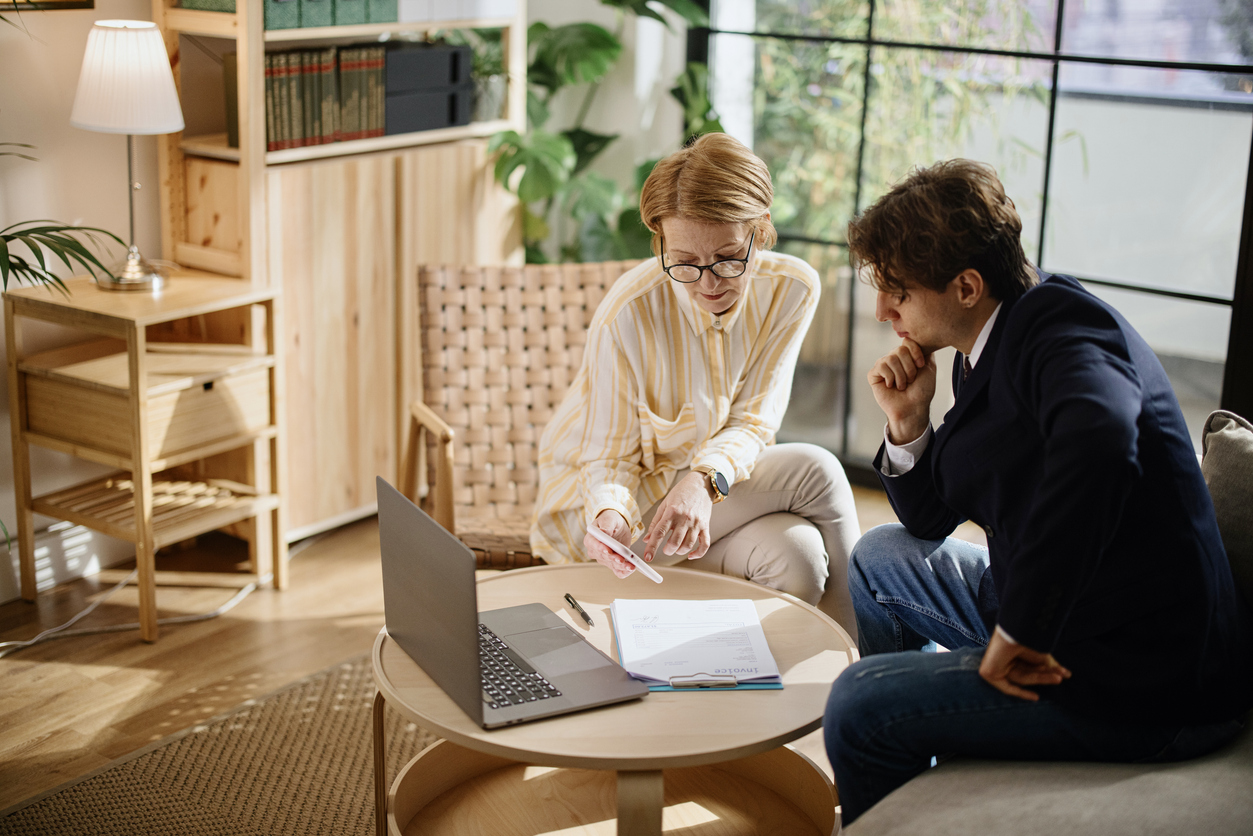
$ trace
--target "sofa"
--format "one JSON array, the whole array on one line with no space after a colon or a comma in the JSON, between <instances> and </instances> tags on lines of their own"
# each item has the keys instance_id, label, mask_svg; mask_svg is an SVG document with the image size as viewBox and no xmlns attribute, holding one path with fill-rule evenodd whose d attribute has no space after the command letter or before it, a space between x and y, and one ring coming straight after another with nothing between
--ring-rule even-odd
<instances>
[{"instance_id":1,"label":"sofa","mask_svg":"<svg viewBox=\"0 0 1253 836\"><path fill-rule=\"evenodd\" d=\"M1201 836L1248 836L1253 833L1253 715L1245 718L1245 729L1234 742L1214 753L1192 761L1148 765L1122 764L988 761L954 758L932 769L890 794L842 832L847 836L1011 834L1018 836L1091 834L1097 836L1148 836L1158 834L1197 834ZM1220 411L1210 414L1203 431L1202 469L1213 500L1235 581L1246 602L1253 608L1253 424L1230 412Z\"/></svg>"}]
</instances>

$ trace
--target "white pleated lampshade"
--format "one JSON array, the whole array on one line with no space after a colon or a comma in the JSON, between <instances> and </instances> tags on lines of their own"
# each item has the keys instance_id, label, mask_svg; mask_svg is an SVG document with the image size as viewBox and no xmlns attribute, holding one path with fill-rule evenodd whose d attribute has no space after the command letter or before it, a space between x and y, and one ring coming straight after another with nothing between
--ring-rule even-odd
<instances>
[{"instance_id":1,"label":"white pleated lampshade","mask_svg":"<svg viewBox=\"0 0 1253 836\"><path fill-rule=\"evenodd\" d=\"M172 133L184 129L184 122L168 58L160 31L152 21L104 20L95 23L89 34L70 122L74 127L99 132L143 135Z\"/></svg>"}]
</instances>

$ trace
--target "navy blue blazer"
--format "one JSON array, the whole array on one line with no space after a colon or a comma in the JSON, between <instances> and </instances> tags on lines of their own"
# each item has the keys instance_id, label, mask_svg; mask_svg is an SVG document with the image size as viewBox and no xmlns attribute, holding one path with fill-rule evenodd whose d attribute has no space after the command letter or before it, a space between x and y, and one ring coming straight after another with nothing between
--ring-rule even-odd
<instances>
[{"instance_id":1,"label":"navy blue blazer","mask_svg":"<svg viewBox=\"0 0 1253 836\"><path fill-rule=\"evenodd\" d=\"M1017 300L1005 302L971 377L962 384L960 353L952 375L957 399L919 462L905 475L881 478L894 510L912 535L925 539L945 538L965 518L978 523L988 534L992 594L981 594L986 615L1022 644L1052 654L1074 674L1060 686L1039 688L1041 695L1087 713L1187 722L1229 719L1253 704L1253 648L1249 616L1235 589L1210 500L1176 396L1154 352L1120 314L1068 277L1041 274L1042 282Z\"/></svg>"}]
</instances>

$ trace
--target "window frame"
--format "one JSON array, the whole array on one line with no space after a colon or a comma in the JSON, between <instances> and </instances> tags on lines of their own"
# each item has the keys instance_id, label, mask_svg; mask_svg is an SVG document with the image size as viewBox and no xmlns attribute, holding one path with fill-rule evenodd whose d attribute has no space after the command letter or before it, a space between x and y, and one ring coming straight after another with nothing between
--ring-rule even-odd
<instances>
[{"instance_id":1,"label":"window frame","mask_svg":"<svg viewBox=\"0 0 1253 836\"><path fill-rule=\"evenodd\" d=\"M862 83L862 98L853 209L861 209L866 140L866 121L874 86L871 68L874 48L904 49L1046 61L1052 64L1044 161L1039 233L1035 264L1043 264L1055 135L1059 75L1063 64L1089 64L1154 69L1186 70L1232 74L1253 74L1253 64L1235 64L1138 59L1064 53L1061 48L1066 14L1066 0L1056 0L1052 50L1039 52L899 41L874 37L877 0L868 0L865 35L857 37L701 28L688 30L688 60L707 63L711 39L718 35L744 35L756 38L855 45L866 49ZM1251 131L1249 164L1232 299L1075 275L1083 283L1149 295L1222 305L1231 308L1230 331L1219 407L1253 421L1253 135ZM847 462L849 455L853 373L849 368L844 377L840 457ZM856 336L856 281L850 281L847 295L848 315L846 362L851 364ZM787 234L780 231L780 242L810 243L847 249L847 242ZM708 11L710 0L697 0Z\"/></svg>"}]
</instances>

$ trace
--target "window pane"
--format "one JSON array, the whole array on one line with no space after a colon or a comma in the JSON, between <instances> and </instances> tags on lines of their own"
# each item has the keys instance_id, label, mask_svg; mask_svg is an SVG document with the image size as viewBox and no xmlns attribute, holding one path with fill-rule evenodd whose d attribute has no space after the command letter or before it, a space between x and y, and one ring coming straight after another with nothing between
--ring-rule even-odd
<instances>
[{"instance_id":1,"label":"window pane","mask_svg":"<svg viewBox=\"0 0 1253 836\"><path fill-rule=\"evenodd\" d=\"M931 0L880 0L875 6L874 35L876 40L1024 51L1053 52L1056 12L1053 0L953 0L946 2Z\"/></svg>"},{"instance_id":2,"label":"window pane","mask_svg":"<svg viewBox=\"0 0 1253 836\"><path fill-rule=\"evenodd\" d=\"M847 368L848 284L852 276L845 249L841 247L795 242L781 241L775 249L802 258L817 270L823 282L818 309L802 346L796 369L789 407L779 433L779 441L803 441L817 444L838 453L843 445L844 385Z\"/></svg>"},{"instance_id":3,"label":"window pane","mask_svg":"<svg viewBox=\"0 0 1253 836\"><path fill-rule=\"evenodd\" d=\"M1207 97L1177 92L1180 87L1196 88L1215 74L1143 69L1136 70L1135 82L1147 90L1156 82L1157 95L1093 93L1074 82L1089 69L1064 64L1060 80L1043 266L1050 271L1229 298L1233 293L1253 118L1253 102L1233 102L1234 93L1215 93ZM1179 82L1182 76L1200 77L1201 81Z\"/></svg>"},{"instance_id":4,"label":"window pane","mask_svg":"<svg viewBox=\"0 0 1253 836\"><path fill-rule=\"evenodd\" d=\"M711 7L712 28L732 31L789 34L813 34L837 37L866 38L869 0L713 0Z\"/></svg>"},{"instance_id":5,"label":"window pane","mask_svg":"<svg viewBox=\"0 0 1253 836\"><path fill-rule=\"evenodd\" d=\"M993 164L1023 219L1023 245L1033 258L1038 236L1048 112L1047 98L1052 66L1047 62L877 47L874 51L861 208L868 205L916 166L927 166L940 159L966 157Z\"/></svg>"},{"instance_id":6,"label":"window pane","mask_svg":"<svg viewBox=\"0 0 1253 836\"><path fill-rule=\"evenodd\" d=\"M751 101L714 87L714 105L728 131L751 146L770 168L776 190L772 217L778 230L820 240L840 240L852 211L861 117L861 94L865 49L843 45L724 35L711 37L711 59L720 63L726 50L736 50L742 65L744 42L751 42L756 71ZM745 136L744 124L751 124L751 135Z\"/></svg>"},{"instance_id":7,"label":"window pane","mask_svg":"<svg viewBox=\"0 0 1253 836\"><path fill-rule=\"evenodd\" d=\"M1064 20L1063 52L1071 54L1201 63L1247 63L1240 53L1242 46L1246 56L1253 56L1253 33L1250 29L1249 13L1239 14L1236 9L1247 8L1247 4L1227 3L1220 0L1187 0L1183 2L1164 2L1160 0L1109 0L1109 2L1070 2L1066 4Z\"/></svg>"},{"instance_id":8,"label":"window pane","mask_svg":"<svg viewBox=\"0 0 1253 836\"><path fill-rule=\"evenodd\" d=\"M1200 303L1088 284L1087 289L1116 308L1154 349L1167 373L1181 406L1196 449L1200 451L1201 430L1208 414L1219 407L1232 310L1224 305Z\"/></svg>"}]
</instances>

